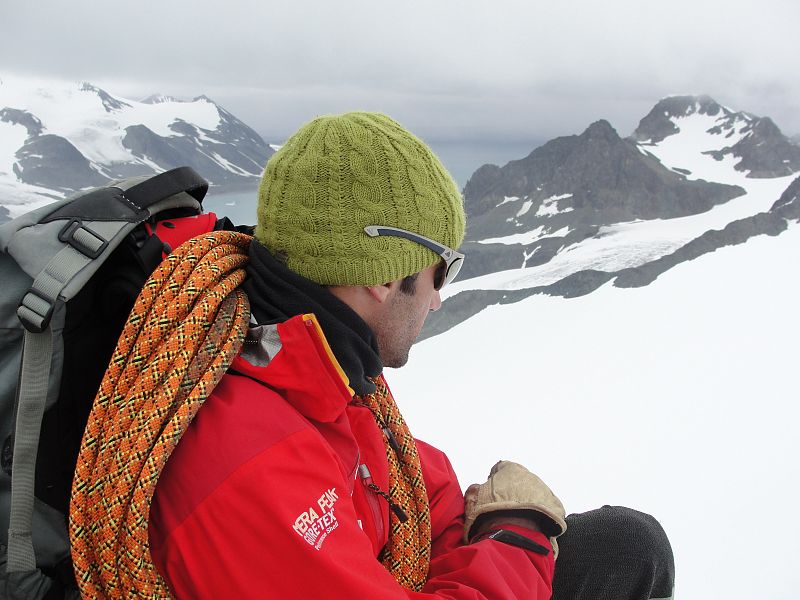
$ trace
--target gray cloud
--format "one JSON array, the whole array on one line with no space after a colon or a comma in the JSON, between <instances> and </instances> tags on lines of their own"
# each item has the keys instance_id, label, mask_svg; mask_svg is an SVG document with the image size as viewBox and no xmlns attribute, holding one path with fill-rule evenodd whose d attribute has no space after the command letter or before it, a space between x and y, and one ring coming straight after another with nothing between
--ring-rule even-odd
<instances>
[{"instance_id":1,"label":"gray cloud","mask_svg":"<svg viewBox=\"0 0 800 600\"><path fill-rule=\"evenodd\" d=\"M766 0L645 2L638 0L511 1L411 0L401 3L352 0L345 2L217 2L177 0L110 4L94 0L6 2L0 30L0 74L7 72L92 81L118 94L141 98L156 91L180 96L209 95L275 142L316 114L360 108L386 111L427 139L449 141L461 139L536 140L579 132L597 118L606 118L623 134L628 134L659 98L673 93L707 93L733 108L771 117L789 134L800 133L800 81L793 74L800 46L795 30L800 8L794 0Z\"/></svg>"}]
</instances>

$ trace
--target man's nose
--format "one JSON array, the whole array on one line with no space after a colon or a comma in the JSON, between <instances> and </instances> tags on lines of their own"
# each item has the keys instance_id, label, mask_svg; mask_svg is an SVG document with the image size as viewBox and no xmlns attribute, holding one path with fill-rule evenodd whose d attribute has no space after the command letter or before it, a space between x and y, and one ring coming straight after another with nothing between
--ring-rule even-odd
<instances>
[{"instance_id":1,"label":"man's nose","mask_svg":"<svg viewBox=\"0 0 800 600\"><path fill-rule=\"evenodd\" d=\"M439 290L434 290L431 300L429 309L432 313L436 311L441 307L442 303Z\"/></svg>"}]
</instances>

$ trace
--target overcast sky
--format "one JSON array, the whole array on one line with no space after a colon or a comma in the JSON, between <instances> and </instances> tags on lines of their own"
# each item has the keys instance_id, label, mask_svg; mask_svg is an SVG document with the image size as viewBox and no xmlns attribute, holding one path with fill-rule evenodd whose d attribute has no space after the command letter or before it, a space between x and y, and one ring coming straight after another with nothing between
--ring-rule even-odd
<instances>
[{"instance_id":1,"label":"overcast sky","mask_svg":"<svg viewBox=\"0 0 800 600\"><path fill-rule=\"evenodd\" d=\"M579 133L594 120L606 118L625 136L663 95L704 92L732 108L772 117L786 134L800 134L798 58L800 54L800 3L796 0L624 0L474 1L470 0L340 1L228 1L186 0L115 2L92 0L3 0L0 22L0 72L90 81L116 95L137 99L158 92L184 97L206 94L259 131L269 141L277 143L314 115L353 109L381 110L390 114L429 141L542 141L560 135Z\"/></svg>"}]
</instances>

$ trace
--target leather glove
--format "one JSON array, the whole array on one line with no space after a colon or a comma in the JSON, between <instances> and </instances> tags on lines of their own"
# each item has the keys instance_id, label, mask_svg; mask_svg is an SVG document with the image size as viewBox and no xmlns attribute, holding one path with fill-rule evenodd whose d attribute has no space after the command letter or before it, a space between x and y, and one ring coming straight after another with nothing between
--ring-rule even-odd
<instances>
[{"instance_id":1,"label":"leather glove","mask_svg":"<svg viewBox=\"0 0 800 600\"><path fill-rule=\"evenodd\" d=\"M544 517L548 525L543 532L549 536L557 557L558 549L555 538L566 532L565 511L561 502L541 479L521 465L508 461L500 461L493 466L485 484L470 486L465 495L465 515L464 542L469 543L470 531L478 517L492 512L509 510L522 511L528 510L533 511Z\"/></svg>"}]
</instances>

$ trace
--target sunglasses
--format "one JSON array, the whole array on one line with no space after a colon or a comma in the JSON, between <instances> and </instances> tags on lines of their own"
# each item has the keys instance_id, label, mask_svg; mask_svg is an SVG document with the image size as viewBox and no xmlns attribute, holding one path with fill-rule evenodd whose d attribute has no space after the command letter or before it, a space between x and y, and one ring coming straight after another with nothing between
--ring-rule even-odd
<instances>
[{"instance_id":1,"label":"sunglasses","mask_svg":"<svg viewBox=\"0 0 800 600\"><path fill-rule=\"evenodd\" d=\"M389 226L373 226L365 226L364 230L370 237L387 236L400 237L417 243L433 251L442 258L443 262L436 271L434 277L434 289L438 291L457 276L463 264L465 255L429 238L413 232Z\"/></svg>"}]
</instances>

